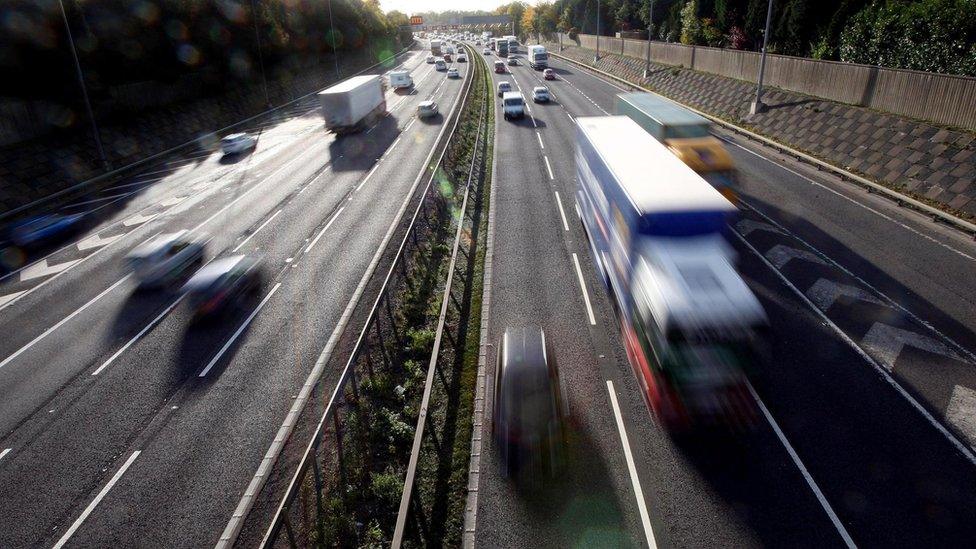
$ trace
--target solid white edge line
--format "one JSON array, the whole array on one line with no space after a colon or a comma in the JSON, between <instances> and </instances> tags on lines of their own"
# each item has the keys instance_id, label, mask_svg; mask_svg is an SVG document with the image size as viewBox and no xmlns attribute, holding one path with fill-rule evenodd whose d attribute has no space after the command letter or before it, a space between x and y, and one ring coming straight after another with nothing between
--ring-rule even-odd
<instances>
[{"instance_id":1,"label":"solid white edge line","mask_svg":"<svg viewBox=\"0 0 976 549\"><path fill-rule=\"evenodd\" d=\"M311 243L306 247L305 252L306 254L309 253L316 244L344 210L345 206L339 208L333 216L328 222L321 230Z\"/></svg>"},{"instance_id":2,"label":"solid white edge line","mask_svg":"<svg viewBox=\"0 0 976 549\"><path fill-rule=\"evenodd\" d=\"M243 241L231 251L235 253L254 237L258 233L263 229L276 217L283 211L283 209L279 209L260 226Z\"/></svg>"},{"instance_id":3,"label":"solid white edge line","mask_svg":"<svg viewBox=\"0 0 976 549\"><path fill-rule=\"evenodd\" d=\"M560 196L558 191L554 191L562 222L565 231L569 231L567 220L561 200Z\"/></svg>"},{"instance_id":4,"label":"solid white edge line","mask_svg":"<svg viewBox=\"0 0 976 549\"><path fill-rule=\"evenodd\" d=\"M0 368L2 368L50 334L82 312L105 295L110 292L130 278L132 275L127 275L122 278L80 307L53 326L48 329L2 361L0 364Z\"/></svg>"},{"instance_id":5,"label":"solid white edge line","mask_svg":"<svg viewBox=\"0 0 976 549\"><path fill-rule=\"evenodd\" d=\"M1 451L0 452L0 460L2 460L8 453L12 451L12 448L7 448Z\"/></svg>"},{"instance_id":6,"label":"solid white edge line","mask_svg":"<svg viewBox=\"0 0 976 549\"><path fill-rule=\"evenodd\" d=\"M816 482L803 463L769 411L750 383L748 383L747 387L763 414L802 475L848 548L855 549L856 545L827 500Z\"/></svg>"},{"instance_id":7,"label":"solid white edge line","mask_svg":"<svg viewBox=\"0 0 976 549\"><path fill-rule=\"evenodd\" d=\"M824 324L828 326L859 355L878 372L878 374L904 398L970 462L976 466L976 456L970 448L960 441L899 383L895 380L887 370L879 364L851 338L844 332L802 292L769 262L765 257L742 236L736 231L731 232L762 260L770 270L812 310L820 317Z\"/></svg>"},{"instance_id":8,"label":"solid white edge line","mask_svg":"<svg viewBox=\"0 0 976 549\"><path fill-rule=\"evenodd\" d=\"M232 336L222 347L219 351L211 360L198 377L205 377L207 374L229 348L243 332L269 300L282 285L279 281L271 290L259 304L245 320Z\"/></svg>"},{"instance_id":9,"label":"solid white edge line","mask_svg":"<svg viewBox=\"0 0 976 549\"><path fill-rule=\"evenodd\" d=\"M657 545L647 510L644 496L637 472L628 438L612 381L606 380L607 386L619 434L623 448L628 470L635 494L647 544L650 549L655 549Z\"/></svg>"},{"instance_id":10,"label":"solid white edge line","mask_svg":"<svg viewBox=\"0 0 976 549\"><path fill-rule=\"evenodd\" d=\"M548 156L544 156L544 158L548 174L551 180L554 180L554 177L552 169L549 161Z\"/></svg>"},{"instance_id":11,"label":"solid white edge line","mask_svg":"<svg viewBox=\"0 0 976 549\"><path fill-rule=\"evenodd\" d=\"M572 255L576 271L583 295L589 319L590 325L596 325L595 319L590 300L588 294L580 265L577 254L574 252Z\"/></svg>"},{"instance_id":12,"label":"solid white edge line","mask_svg":"<svg viewBox=\"0 0 976 549\"><path fill-rule=\"evenodd\" d=\"M537 130L536 132L536 135L541 148L544 149L545 149L545 147L540 134Z\"/></svg>"},{"instance_id":13,"label":"solid white edge line","mask_svg":"<svg viewBox=\"0 0 976 549\"><path fill-rule=\"evenodd\" d=\"M184 295L181 295L150 322L115 353L94 371L92 372L91 376L97 376L128 349L132 345L140 339L182 301Z\"/></svg>"},{"instance_id":14,"label":"solid white edge line","mask_svg":"<svg viewBox=\"0 0 976 549\"><path fill-rule=\"evenodd\" d=\"M141 453L141 450L135 450L122 466L89 504L54 546L53 549L61 549L70 539L73 535L95 508L113 487Z\"/></svg>"}]
</instances>

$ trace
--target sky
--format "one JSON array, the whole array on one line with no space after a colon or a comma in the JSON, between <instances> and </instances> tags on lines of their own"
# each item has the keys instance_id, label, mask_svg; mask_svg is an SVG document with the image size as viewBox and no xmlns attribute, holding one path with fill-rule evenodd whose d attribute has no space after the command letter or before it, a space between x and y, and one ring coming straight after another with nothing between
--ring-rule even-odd
<instances>
[{"instance_id":1,"label":"sky","mask_svg":"<svg viewBox=\"0 0 976 549\"><path fill-rule=\"evenodd\" d=\"M461 11L470 10L479 10L492 11L498 6L509 2L511 0L380 0L380 4L384 11L397 10L409 15L413 12L433 11L437 12L451 10Z\"/></svg>"}]
</instances>

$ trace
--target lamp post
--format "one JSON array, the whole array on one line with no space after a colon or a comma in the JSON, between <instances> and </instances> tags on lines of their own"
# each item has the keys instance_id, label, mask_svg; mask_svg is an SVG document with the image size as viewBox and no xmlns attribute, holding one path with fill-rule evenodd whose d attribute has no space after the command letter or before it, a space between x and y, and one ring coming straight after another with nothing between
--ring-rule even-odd
<instances>
[{"instance_id":1,"label":"lamp post","mask_svg":"<svg viewBox=\"0 0 976 549\"><path fill-rule=\"evenodd\" d=\"M762 101L764 73L767 53L768 37L770 32L771 16L772 14L773 0L768 1L767 15L763 39L763 46L762 48L755 100L750 107L750 114L754 115L765 111L766 106Z\"/></svg>"},{"instance_id":2,"label":"lamp post","mask_svg":"<svg viewBox=\"0 0 976 549\"><path fill-rule=\"evenodd\" d=\"M600 26L600 0L597 0L596 23L596 52L594 58L594 63L599 61L600 57L599 50Z\"/></svg>"},{"instance_id":3,"label":"lamp post","mask_svg":"<svg viewBox=\"0 0 976 549\"><path fill-rule=\"evenodd\" d=\"M336 46L337 42L333 20L332 9L332 2L333 1L329 0L328 6L329 14L330 30L332 38L333 55L335 67L335 71L337 80L340 78L340 74L338 62L338 51Z\"/></svg>"},{"instance_id":4,"label":"lamp post","mask_svg":"<svg viewBox=\"0 0 976 549\"><path fill-rule=\"evenodd\" d=\"M259 30L258 23L258 15L255 0L251 0L252 14L256 41L259 57L259 62L261 70L264 95L265 95L266 105L269 109L272 106L270 100L264 63L263 62L263 55Z\"/></svg>"},{"instance_id":5,"label":"lamp post","mask_svg":"<svg viewBox=\"0 0 976 549\"><path fill-rule=\"evenodd\" d=\"M647 79L650 75L650 51L653 32L653 14L654 0L649 0L648 23L648 27L647 34L648 32L646 58L646 64L643 77Z\"/></svg>"},{"instance_id":6,"label":"lamp post","mask_svg":"<svg viewBox=\"0 0 976 549\"><path fill-rule=\"evenodd\" d=\"M101 163L106 171L110 170L111 166L107 159L100 136L96 120L95 119L88 94L79 58L75 47L72 34L63 1L59 0L59 4L62 14L70 48L74 62L78 82L81 89L87 112L92 129L92 133L94 138Z\"/></svg>"}]
</instances>

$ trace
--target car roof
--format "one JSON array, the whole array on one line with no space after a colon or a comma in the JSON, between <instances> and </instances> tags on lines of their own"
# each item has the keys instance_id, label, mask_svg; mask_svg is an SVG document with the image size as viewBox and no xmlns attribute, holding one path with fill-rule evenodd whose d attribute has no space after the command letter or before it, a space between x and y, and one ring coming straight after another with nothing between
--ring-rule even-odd
<instances>
[{"instance_id":1,"label":"car roof","mask_svg":"<svg viewBox=\"0 0 976 549\"><path fill-rule=\"evenodd\" d=\"M186 230L182 230L174 233L161 234L139 245L128 254L129 257L147 257L153 255L172 244L175 241L184 237L189 232Z\"/></svg>"},{"instance_id":2,"label":"car roof","mask_svg":"<svg viewBox=\"0 0 976 549\"><path fill-rule=\"evenodd\" d=\"M533 88L533 91L547 91L548 93L548 88L544 86L537 86Z\"/></svg>"},{"instance_id":3,"label":"car roof","mask_svg":"<svg viewBox=\"0 0 976 549\"><path fill-rule=\"evenodd\" d=\"M517 98L522 99L522 94L518 92L512 91L508 92L505 92L502 97L503 99L504 100Z\"/></svg>"},{"instance_id":4,"label":"car roof","mask_svg":"<svg viewBox=\"0 0 976 549\"><path fill-rule=\"evenodd\" d=\"M424 100L419 103L418 106L422 107L426 107L435 105L435 102L432 100Z\"/></svg>"},{"instance_id":5,"label":"car roof","mask_svg":"<svg viewBox=\"0 0 976 549\"><path fill-rule=\"evenodd\" d=\"M230 141L235 140L246 137L249 134L242 132L238 132L240 133L236 133L230 134L228 135L223 138L224 141Z\"/></svg>"},{"instance_id":6,"label":"car roof","mask_svg":"<svg viewBox=\"0 0 976 549\"><path fill-rule=\"evenodd\" d=\"M537 326L525 326L523 327L507 327L503 335L502 352L499 374L501 378L503 390L509 392L523 392L519 389L531 390L549 386L550 382L549 369L545 335L542 329Z\"/></svg>"},{"instance_id":7,"label":"car roof","mask_svg":"<svg viewBox=\"0 0 976 549\"><path fill-rule=\"evenodd\" d=\"M188 291L200 290L210 286L221 277L235 269L238 265L247 268L257 263L256 259L241 254L214 260L196 272L193 276L186 284L184 288Z\"/></svg>"},{"instance_id":8,"label":"car roof","mask_svg":"<svg viewBox=\"0 0 976 549\"><path fill-rule=\"evenodd\" d=\"M511 86L511 83L507 81L499 81L498 84L499 87L504 86L502 85Z\"/></svg>"}]
</instances>

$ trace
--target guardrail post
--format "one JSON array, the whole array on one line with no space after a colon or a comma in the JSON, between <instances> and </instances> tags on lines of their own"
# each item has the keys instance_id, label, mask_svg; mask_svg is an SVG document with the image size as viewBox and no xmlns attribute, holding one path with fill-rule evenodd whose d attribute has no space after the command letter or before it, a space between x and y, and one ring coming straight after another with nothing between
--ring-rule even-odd
<instances>
[{"instance_id":1,"label":"guardrail post","mask_svg":"<svg viewBox=\"0 0 976 549\"><path fill-rule=\"evenodd\" d=\"M318 537L318 544L325 546L325 541L324 529L322 524L324 513L322 503L322 492L323 488L321 478L318 455L318 446L312 460L314 478L316 489L315 488L316 510L316 529Z\"/></svg>"},{"instance_id":2,"label":"guardrail post","mask_svg":"<svg viewBox=\"0 0 976 549\"><path fill-rule=\"evenodd\" d=\"M343 453L342 434L339 422L338 413L333 415L337 454L338 467L340 479L340 486L339 490L344 503L346 499L346 488L348 481L343 458Z\"/></svg>"}]
</instances>

